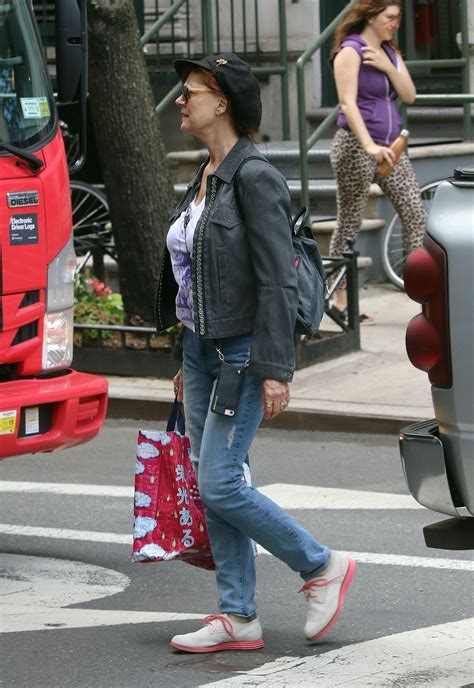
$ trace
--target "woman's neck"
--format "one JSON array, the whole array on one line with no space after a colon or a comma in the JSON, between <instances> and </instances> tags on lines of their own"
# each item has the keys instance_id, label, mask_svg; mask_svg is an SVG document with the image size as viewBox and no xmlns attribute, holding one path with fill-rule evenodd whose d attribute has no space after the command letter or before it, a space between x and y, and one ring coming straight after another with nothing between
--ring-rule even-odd
<instances>
[{"instance_id":1,"label":"woman's neck","mask_svg":"<svg viewBox=\"0 0 474 688\"><path fill-rule=\"evenodd\" d=\"M366 42L369 46L375 48L379 48L382 44L382 42L371 28L369 25L359 34Z\"/></svg>"},{"instance_id":2,"label":"woman's neck","mask_svg":"<svg viewBox=\"0 0 474 688\"><path fill-rule=\"evenodd\" d=\"M200 139L207 149L210 157L207 169L208 173L214 173L237 142L239 138L238 134L233 130L229 131L224 131L214 131L209 133L209 136Z\"/></svg>"}]
</instances>

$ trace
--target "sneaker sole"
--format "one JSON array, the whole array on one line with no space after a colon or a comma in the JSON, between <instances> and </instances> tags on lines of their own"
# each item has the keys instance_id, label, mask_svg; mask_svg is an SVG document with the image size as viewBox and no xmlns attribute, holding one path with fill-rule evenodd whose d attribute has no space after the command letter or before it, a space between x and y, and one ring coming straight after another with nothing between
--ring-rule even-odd
<instances>
[{"instance_id":1,"label":"sneaker sole","mask_svg":"<svg viewBox=\"0 0 474 688\"><path fill-rule=\"evenodd\" d=\"M181 645L174 643L170 643L170 647L177 650L193 653L208 653L227 650L239 650L244 651L260 649L264 647L264 642L262 638L261 640L242 642L234 642L236 641L221 643L214 646L199 648Z\"/></svg>"},{"instance_id":2,"label":"sneaker sole","mask_svg":"<svg viewBox=\"0 0 474 688\"><path fill-rule=\"evenodd\" d=\"M349 557L349 566L342 584L340 593L338 606L336 612L326 626L314 636L307 638L308 642L314 642L320 638L330 630L337 620L342 609L345 595L354 575L356 566L354 561Z\"/></svg>"}]
</instances>

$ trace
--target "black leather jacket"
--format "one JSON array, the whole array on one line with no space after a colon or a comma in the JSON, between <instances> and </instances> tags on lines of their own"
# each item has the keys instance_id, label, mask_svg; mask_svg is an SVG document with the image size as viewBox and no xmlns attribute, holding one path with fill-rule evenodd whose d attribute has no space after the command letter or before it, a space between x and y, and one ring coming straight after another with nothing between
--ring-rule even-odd
<instances>
[{"instance_id":1,"label":"black leather jacket","mask_svg":"<svg viewBox=\"0 0 474 688\"><path fill-rule=\"evenodd\" d=\"M253 334L249 371L262 379L292 380L294 369L294 331L298 300L296 271L294 263L290 224L291 211L289 190L283 175L269 163L248 138L241 137L213 175L208 176L205 208L195 230L192 260L192 267L195 332L204 338L217 338ZM177 323L175 304L177 286L172 271L170 254L165 247L160 273L156 302L156 323L159 332ZM204 167L204 162L170 219L171 224L197 194ZM253 158L242 165L249 156Z\"/></svg>"}]
</instances>

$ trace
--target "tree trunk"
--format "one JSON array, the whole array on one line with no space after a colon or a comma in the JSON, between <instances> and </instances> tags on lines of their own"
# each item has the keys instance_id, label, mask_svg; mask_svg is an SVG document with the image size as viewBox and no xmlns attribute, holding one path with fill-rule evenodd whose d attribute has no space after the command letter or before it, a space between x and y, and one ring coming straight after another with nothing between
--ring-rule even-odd
<instances>
[{"instance_id":1,"label":"tree trunk","mask_svg":"<svg viewBox=\"0 0 474 688\"><path fill-rule=\"evenodd\" d=\"M88 23L90 58L89 89L92 116L119 261L119 281L127 322L136 325L149 325L153 323L153 308L154 294L170 211L174 203L174 190L160 135L151 87L139 38L138 26L132 0L95 0L90 3Z\"/></svg>"}]
</instances>

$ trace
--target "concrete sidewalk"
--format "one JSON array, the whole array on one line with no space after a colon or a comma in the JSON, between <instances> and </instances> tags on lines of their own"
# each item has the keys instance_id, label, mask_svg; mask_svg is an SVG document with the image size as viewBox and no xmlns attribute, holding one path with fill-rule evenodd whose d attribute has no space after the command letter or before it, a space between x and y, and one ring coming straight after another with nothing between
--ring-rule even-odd
<instances>
[{"instance_id":1,"label":"concrete sidewalk","mask_svg":"<svg viewBox=\"0 0 474 688\"><path fill-rule=\"evenodd\" d=\"M344 356L297 371L291 389L291 402L287 411L269 423L268 427L300 429L341 430L367 432L397 432L401 427L414 421L429 419L433 414L428 376L413 367L406 356L404 340L407 322L420 310L419 305L409 300L407 296L390 285L365 285L360 292L360 312L372 315L376 321L375 325L361 327L361 350ZM167 417L173 396L171 381L152 378L127 378L115 376L109 378L110 389L109 416L163 420Z\"/></svg>"}]
</instances>

